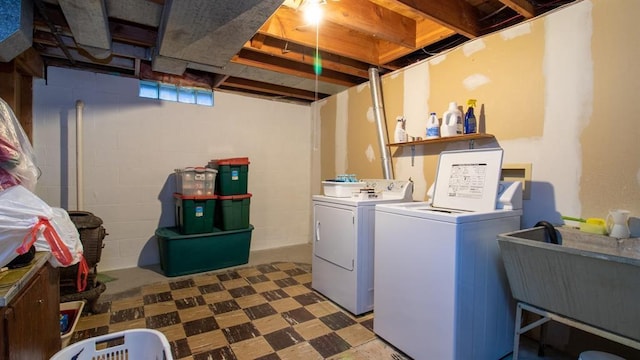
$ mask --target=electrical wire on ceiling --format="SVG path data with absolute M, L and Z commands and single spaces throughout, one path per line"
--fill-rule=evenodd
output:
M 562 2 L 566 3 L 569 3 L 575 1 L 573 0 L 552 0 L 548 2 L 544 3 L 540 3 L 534 0 L 529 0 L 531 4 L 535 6 L 536 7 L 544 7 L 557 6 L 555 5 Z
M 469 40 L 468 38 L 464 37 L 456 37 L 451 41 L 446 43 L 439 46 L 435 49 L 430 51 L 426 50 L 424 47 L 420 49 L 423 53 L 428 55 L 430 56 L 434 56 L 439 55 L 442 51 L 447 50 L 453 47 L 463 43 Z
M 502 7 L 487 15 L 479 19 L 478 18 L 478 22 L 484 21 L 496 15 L 504 10 L 508 8 L 508 6 L 507 5 L 503 5 Z
M 511 17 L 507 19 L 503 20 L 499 22 L 483 28 L 479 31 L 483 32 L 487 30 L 493 29 L 501 26 L 517 19 L 519 19 L 523 18 L 523 16 L 519 14 L 516 15 Z

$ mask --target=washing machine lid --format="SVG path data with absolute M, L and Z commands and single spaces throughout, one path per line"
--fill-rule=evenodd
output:
M 491 148 L 456 151 L 443 151 L 439 157 L 432 201 L 432 207 L 437 208 L 467 211 L 491 211 L 496 209 L 496 200 L 502 165 L 503 150 L 499 148 Z

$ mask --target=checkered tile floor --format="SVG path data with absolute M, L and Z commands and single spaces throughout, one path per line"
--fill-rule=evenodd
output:
M 193 276 L 142 287 L 139 296 L 133 296 L 100 304 L 100 313 L 82 316 L 71 339 L 71 343 L 87 338 L 133 328 L 150 328 L 159 330 L 165 334 L 171 345 L 174 359 L 312 359 L 341 358 L 355 347 L 377 339 L 373 332 L 373 313 L 354 317 L 311 289 L 311 270 L 309 265 L 292 263 L 274 263 Z M 391 349 L 391 358 L 400 359 L 405 358 Z

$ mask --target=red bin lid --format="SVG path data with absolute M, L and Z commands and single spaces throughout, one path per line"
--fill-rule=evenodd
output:
M 212 163 L 219 165 L 247 165 L 250 163 L 248 157 L 239 157 L 237 158 L 219 159 L 211 160 L 211 164 Z
M 228 196 L 218 195 L 217 199 L 220 200 L 240 200 L 248 198 L 249 198 L 253 195 L 250 193 L 246 193 L 248 194 L 229 195 Z
M 184 195 L 181 193 L 175 193 L 173 194 L 174 198 L 185 200 L 206 200 L 215 199 L 219 197 L 215 194 L 211 195 Z

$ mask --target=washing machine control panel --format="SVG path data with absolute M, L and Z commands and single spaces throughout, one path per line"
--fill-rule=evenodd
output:
M 361 181 L 365 183 L 365 189 L 372 189 L 374 193 L 383 194 L 383 198 L 387 198 L 396 197 L 402 199 L 404 198 L 411 199 L 412 194 L 413 184 L 410 180 L 402 180 L 380 179 L 362 179 Z

